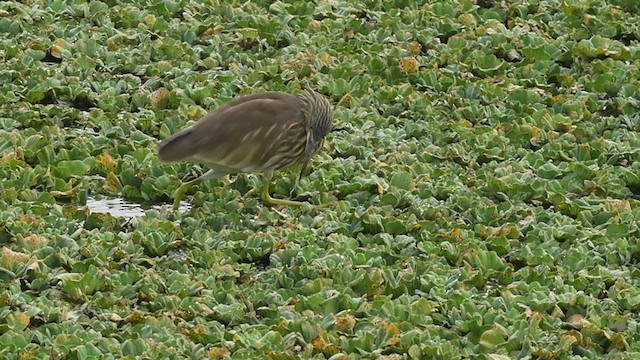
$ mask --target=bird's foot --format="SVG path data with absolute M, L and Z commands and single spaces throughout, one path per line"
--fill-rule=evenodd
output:
M 277 199 L 272 197 L 267 193 L 265 196 L 264 192 L 261 197 L 262 201 L 265 205 L 278 206 L 297 207 L 303 210 L 303 211 L 328 209 L 336 206 L 334 202 L 322 204 L 312 204 L 308 202 L 303 202 L 291 200 L 283 199 Z
M 261 198 L 263 202 L 264 203 L 270 205 L 277 205 L 293 207 L 312 206 L 314 206 L 313 205 L 306 202 L 302 202 L 284 199 L 279 199 L 271 197 L 269 194 L 262 194 Z
M 261 190 L 260 194 L 262 202 L 266 205 L 277 206 L 298 207 L 303 209 L 308 208 L 313 208 L 316 206 L 306 202 L 301 202 L 292 200 L 282 199 L 277 199 L 272 197 L 269 193 L 269 183 L 266 181 Z

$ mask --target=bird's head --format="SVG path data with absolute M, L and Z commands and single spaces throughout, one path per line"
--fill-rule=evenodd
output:
M 307 136 L 305 150 L 305 157 L 302 170 L 301 175 L 309 160 L 321 147 L 327 134 L 332 130 L 333 124 L 333 111 L 332 106 L 328 98 L 310 89 L 305 89 L 299 96 L 302 103 L 302 110 L 307 131 Z
M 333 112 L 331 103 L 326 97 L 312 90 L 307 89 L 299 95 L 302 105 L 302 109 L 304 117 L 304 121 L 307 129 L 307 139 L 305 151 L 305 158 L 308 160 L 314 153 L 318 151 L 323 142 L 326 135 L 331 131 L 333 124 Z

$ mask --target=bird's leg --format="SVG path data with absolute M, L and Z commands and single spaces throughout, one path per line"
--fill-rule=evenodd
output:
M 305 170 L 308 163 L 308 159 L 305 159 L 305 160 L 301 166 L 300 172 L 298 176 L 296 178 L 294 182 L 294 184 L 290 192 L 290 197 L 293 197 L 295 191 L 296 192 L 298 188 L 298 187 L 303 176 Z
M 178 188 L 174 194 L 174 198 L 173 209 L 176 210 L 179 208 L 180 204 L 186 193 L 192 187 L 204 181 L 220 177 L 220 174 L 215 174 L 214 170 L 210 170 L 205 173 L 199 177 L 190 181 L 184 183 Z

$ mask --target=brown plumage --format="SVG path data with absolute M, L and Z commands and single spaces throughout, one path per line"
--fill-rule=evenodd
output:
M 312 91 L 308 90 L 298 95 L 293 95 L 281 92 L 270 92 L 239 97 L 230 101 L 202 118 L 193 126 L 183 130 L 167 138 L 159 144 L 158 155 L 161 162 L 168 163 L 179 161 L 189 161 L 202 163 L 212 169 L 199 178 L 181 186 L 176 195 L 174 207 L 178 207 L 180 199 L 190 186 L 202 181 L 240 172 L 263 172 L 266 179 L 262 194 L 263 200 L 268 203 L 290 205 L 297 205 L 301 203 L 271 198 L 268 194 L 268 183 L 274 171 L 298 164 L 303 164 L 303 170 L 310 157 L 318 151 L 324 142 L 325 137 L 331 129 L 333 117 L 330 103 L 325 97 Z

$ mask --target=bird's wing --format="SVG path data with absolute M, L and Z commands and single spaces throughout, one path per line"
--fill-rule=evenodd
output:
M 282 93 L 265 93 L 241 97 L 233 100 L 202 118 L 192 127 L 174 135 L 163 142 L 159 152 L 161 158 L 165 157 L 168 161 L 191 160 L 203 163 L 214 168 L 249 172 L 253 171 L 264 170 L 264 165 L 277 155 L 283 142 L 287 142 L 286 134 L 303 132 L 302 115 L 299 101 L 296 96 Z

